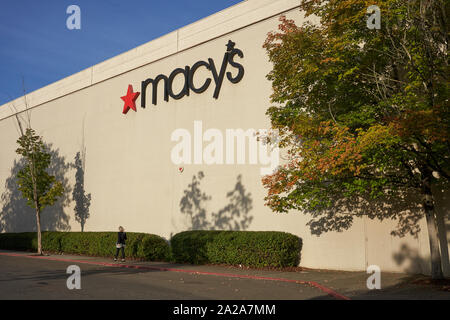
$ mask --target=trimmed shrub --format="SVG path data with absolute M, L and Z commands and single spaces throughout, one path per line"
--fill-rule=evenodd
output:
M 149 234 L 144 234 L 142 238 L 138 243 L 136 247 L 136 255 L 146 260 L 151 261 L 171 261 L 171 254 L 169 246 L 167 242 L 161 237 Z
M 171 241 L 171 245 L 172 255 L 175 262 L 183 263 L 187 262 L 193 264 L 205 264 L 210 262 L 207 251 L 207 244 L 213 241 L 216 236 L 225 231 L 187 231 L 176 234 L 172 237 Z
M 47 251 L 56 252 L 62 252 L 61 245 L 61 239 L 64 234 L 64 232 L 42 232 L 42 246 L 43 250 Z M 37 240 L 37 236 L 36 233 L 33 233 L 34 236 Z M 0 237 L 1 239 L 1 234 Z
M 48 231 L 42 233 L 42 245 L 43 251 L 48 251 L 61 253 L 87 255 L 92 256 L 111 257 L 115 252 L 115 244 L 117 240 L 117 232 L 58 232 Z M 156 261 L 163 261 L 170 256 L 170 249 L 168 243 L 162 238 L 156 235 L 140 233 L 127 232 L 127 238 L 125 250 L 126 257 Z M 25 233 L 4 233 L 0 234 L 0 249 L 31 251 L 37 251 L 37 234 L 33 232 Z
M 301 239 L 294 235 L 282 232 L 263 232 L 241 231 L 187 231 L 175 235 L 171 241 L 172 254 L 176 262 L 185 263 L 204 264 L 204 263 L 237 265 L 239 264 L 252 267 L 293 267 L 298 266 L 300 258 L 301 244 Z
M 171 240 L 171 248 L 163 238 L 156 235 L 141 233 L 127 232 L 127 245 L 124 251 L 127 257 L 152 261 L 174 261 L 180 263 L 205 264 L 209 263 L 216 264 L 242 265 L 252 267 L 294 267 L 299 265 L 301 246 L 301 239 L 294 235 L 282 232 L 221 231 L 187 231 L 176 234 Z M 57 252 L 94 256 L 111 257 L 115 252 L 115 245 L 117 238 L 117 232 L 42 232 L 42 246 L 44 251 Z M 31 251 L 37 251 L 37 235 L 34 231 L 24 233 L 6 233 L 0 234 L 0 249 Z
M 16 250 L 21 251 L 37 251 L 37 234 L 34 232 L 26 232 L 22 233 L 0 233 L 0 249 Z

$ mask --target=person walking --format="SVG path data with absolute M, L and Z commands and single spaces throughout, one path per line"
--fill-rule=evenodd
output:
M 118 239 L 116 245 L 116 252 L 115 254 L 114 261 L 117 261 L 118 256 L 120 249 L 121 251 L 121 257 L 122 257 L 121 261 L 124 262 L 125 260 L 125 254 L 124 250 L 126 245 L 125 242 L 127 239 L 126 233 L 124 232 L 124 228 L 121 226 L 119 226 Z

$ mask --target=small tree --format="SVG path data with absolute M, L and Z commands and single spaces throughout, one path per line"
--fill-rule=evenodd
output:
M 50 206 L 54 204 L 58 197 L 62 196 L 63 192 L 63 187 L 61 182 L 57 181 L 54 176 L 48 174 L 47 170 L 51 162 L 51 156 L 46 147 L 41 137 L 37 135 L 33 129 L 27 128 L 24 134 L 21 127 L 21 135 L 17 142 L 19 146 L 15 152 L 24 158 L 26 165 L 17 174 L 19 189 L 22 193 L 23 197 L 27 200 L 27 204 L 36 210 L 36 217 L 38 241 L 38 254 L 42 254 L 41 229 L 40 215 L 42 211 L 46 206 Z

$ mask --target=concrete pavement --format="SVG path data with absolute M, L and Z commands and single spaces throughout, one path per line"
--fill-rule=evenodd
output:
M 41 257 L 22 252 L 0 251 L 0 299 L 176 299 L 219 299 L 248 300 L 266 299 L 273 300 L 326 299 L 450 299 L 450 292 L 441 290 L 437 287 L 412 283 L 424 277 L 393 273 L 382 273 L 381 290 L 368 290 L 366 286 L 367 274 L 363 272 L 347 272 L 339 271 L 307 270 L 299 272 L 289 272 L 247 269 L 222 266 L 168 264 L 170 263 L 128 261 L 124 263 L 114 263 L 112 259 L 67 255 L 54 255 Z M 66 272 L 68 265 L 78 265 L 81 269 L 82 290 L 68 290 L 65 282 L 69 276 Z

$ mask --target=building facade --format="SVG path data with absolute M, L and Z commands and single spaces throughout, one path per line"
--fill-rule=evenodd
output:
M 174 233 L 194 229 L 256 230 L 284 231 L 298 235 L 303 241 L 301 265 L 305 267 L 347 270 L 365 270 L 370 265 L 377 265 L 384 271 L 430 273 L 428 234 L 425 219 L 420 220 L 421 230 L 416 237 L 409 235 L 399 237 L 391 234 L 399 222 L 388 220 L 381 221 L 358 217 L 346 231 L 312 234 L 307 224 L 311 217 L 300 212 L 277 214 L 264 205 L 265 190 L 260 179 L 282 160 L 283 151 L 270 150 L 252 136 L 271 127 L 265 112 L 270 105 L 271 83 L 265 78 L 272 67 L 262 46 L 268 32 L 276 30 L 282 14 L 301 23 L 304 19 L 297 0 L 248 0 L 26 95 L 0 107 L 0 196 L 0 232 L 34 231 L 34 215 L 21 198 L 13 177 L 20 166 L 15 150 L 18 136 L 17 117 L 24 119 L 27 104 L 33 127 L 50 146 L 54 160 L 50 171 L 64 182 L 66 194 L 55 206 L 43 210 L 43 229 L 80 231 L 82 223 L 85 231 L 114 231 L 121 224 L 129 231 L 153 233 L 169 239 Z M 450 206 L 444 195 L 438 199 L 440 214 L 446 215 Z M 446 232 L 450 229 L 448 221 L 439 227 Z M 76 217 L 86 213 L 90 215 L 84 222 Z

